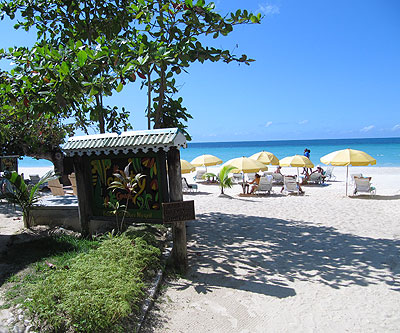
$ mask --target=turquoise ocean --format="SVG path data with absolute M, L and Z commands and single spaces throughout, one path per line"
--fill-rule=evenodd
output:
M 293 140 L 271 141 L 253 141 L 231 142 L 218 142 L 196 143 L 189 142 L 187 149 L 181 149 L 181 158 L 190 162 L 196 157 L 203 154 L 211 154 L 217 156 L 225 162 L 230 159 L 243 156 L 249 156 L 260 151 L 268 151 L 273 153 L 280 159 L 289 156 L 297 154 L 303 155 L 304 149 L 307 148 L 311 150 L 310 158 L 315 165 L 320 164 L 320 158 L 325 155 L 331 152 L 342 149 L 349 148 L 361 150 L 369 154 L 377 160 L 376 166 L 381 167 L 400 167 L 400 137 L 396 138 L 374 138 L 352 139 L 334 139 L 312 140 Z M 25 158 L 19 161 L 19 165 L 23 167 L 34 167 L 51 166 L 52 164 L 45 160 L 37 160 L 30 158 Z

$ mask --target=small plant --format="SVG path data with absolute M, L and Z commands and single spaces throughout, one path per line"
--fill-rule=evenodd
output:
M 204 180 L 210 181 L 210 179 L 214 179 L 218 178 L 216 174 L 209 172 L 207 173 L 205 173 L 202 177 L 202 179 L 206 179 Z
M 227 165 L 222 168 L 221 168 L 218 179 L 219 179 L 219 186 L 221 189 L 221 194 L 224 194 L 224 189 L 227 188 L 232 188 L 233 184 L 233 182 L 232 177 L 229 177 L 229 174 L 235 167 L 228 165 Z
M 118 173 L 113 174 L 118 180 L 113 181 L 107 189 L 113 189 L 113 191 L 117 190 L 121 190 L 128 193 L 126 200 L 126 204 L 123 206 L 116 206 L 114 210 L 117 220 L 117 227 L 118 225 L 118 214 L 120 208 L 124 207 L 122 215 L 121 223 L 119 229 L 119 233 L 123 229 L 124 223 L 125 218 L 127 214 L 128 206 L 129 202 L 134 196 L 137 192 L 136 190 L 139 185 L 140 180 L 146 176 L 139 173 L 134 176 L 135 177 L 130 176 L 129 170 L 131 163 L 130 163 L 125 167 L 124 172 Z
M 7 173 L 5 176 L 13 186 L 13 192 L 5 192 L 5 197 L 8 202 L 19 205 L 21 207 L 23 214 L 24 227 L 29 228 L 31 227 L 31 211 L 34 205 L 38 202 L 39 198 L 39 190 L 40 186 L 49 181 L 58 178 L 53 171 L 49 171 L 42 177 L 40 179 L 38 183 L 34 185 L 27 185 L 24 180 L 17 172 Z
M 126 205 L 120 205 L 120 204 L 118 201 L 114 203 L 112 202 L 108 202 L 105 204 L 106 208 L 112 209 L 109 212 L 109 214 L 114 215 L 116 219 L 117 233 L 119 233 L 122 231 L 123 225 L 123 219 L 121 220 L 121 224 L 119 224 L 119 216 L 123 216 L 127 214 L 126 209 Z

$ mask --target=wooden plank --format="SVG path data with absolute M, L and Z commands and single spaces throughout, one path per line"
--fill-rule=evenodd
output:
M 173 202 L 183 202 L 180 159 L 180 151 L 175 147 L 171 147 L 167 154 L 167 161 L 168 169 L 170 201 Z M 179 222 L 174 222 L 172 230 L 173 242 L 172 256 L 174 265 L 178 271 L 185 272 L 188 266 L 187 255 L 186 225 L 184 221 L 177 221 Z
M 165 151 L 160 149 L 157 153 L 159 160 L 159 173 L 161 181 L 162 197 L 162 202 L 169 202 L 170 200 L 168 188 L 167 165 L 167 156 Z
M 91 173 L 88 156 L 84 155 L 82 156 L 74 156 L 73 159 L 74 169 L 76 177 L 77 193 L 79 208 L 79 218 L 81 229 L 82 236 L 86 237 L 90 235 L 90 220 L 92 216 L 91 200 L 92 196 L 91 189 Z

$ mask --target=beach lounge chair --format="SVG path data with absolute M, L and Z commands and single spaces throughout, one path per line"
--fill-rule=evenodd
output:
M 254 180 L 255 178 L 255 174 L 257 173 L 246 173 L 245 176 L 245 181 L 250 182 Z
M 310 175 L 307 181 L 308 183 L 321 184 L 322 182 L 322 175 L 319 173 L 314 173 Z
M 243 181 L 243 174 L 241 173 L 233 173 L 232 176 L 233 182 L 237 184 L 238 184 Z
M 273 183 L 276 184 L 283 184 L 284 180 L 284 176 L 282 174 L 278 173 L 273 173 L 272 175 L 273 179 Z
M 283 188 L 283 192 L 287 195 L 291 193 L 295 193 L 298 195 L 300 194 L 300 190 L 297 182 L 295 177 L 291 176 L 284 176 L 283 184 L 284 182 Z
M 75 173 L 73 173 L 67 177 L 69 178 L 69 179 L 71 183 L 72 189 L 74 195 L 77 196 L 77 192 L 76 179 Z
M 196 184 L 189 184 L 186 179 L 187 178 L 182 177 L 182 192 L 186 193 L 191 192 L 197 191 L 198 189 L 198 185 Z
M 336 177 L 337 176 L 333 175 L 333 168 L 335 167 L 331 166 L 330 166 L 326 169 L 325 174 L 325 178 L 326 176 L 325 180 L 328 181 L 333 180 L 331 179 L 336 179 Z
M 371 177 L 356 177 L 358 176 L 354 177 L 354 188 L 353 195 L 355 195 L 360 192 L 367 193 L 374 195 L 376 194 L 376 188 L 372 186 L 371 185 Z
M 260 180 L 259 184 L 255 190 L 254 194 L 255 193 L 257 193 L 262 192 L 270 194 L 272 190 L 272 176 L 268 176 L 264 177 L 261 177 Z
M 363 177 L 361 173 L 356 173 L 358 174 L 350 174 L 351 179 L 351 183 L 354 184 L 354 178 L 356 177 L 361 178 Z
M 50 189 L 52 194 L 55 196 L 63 196 L 66 194 L 68 194 L 73 195 L 73 191 L 71 191 L 64 189 L 62 185 L 58 179 L 53 179 L 48 182 L 48 185 Z
M 204 181 L 203 176 L 206 172 L 205 170 L 197 170 L 194 179 L 196 182 L 199 181 Z
M 40 179 L 39 175 L 37 174 L 33 174 L 35 175 L 29 175 L 30 181 L 32 185 L 34 185 L 38 183 Z

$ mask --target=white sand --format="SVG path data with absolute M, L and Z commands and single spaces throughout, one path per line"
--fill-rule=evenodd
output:
M 19 167 L 18 170 L 19 174 L 23 173 L 24 175 L 24 179 L 29 179 L 29 175 L 38 175 L 41 177 L 49 171 L 55 169 L 52 167 Z
M 327 186 L 304 186 L 305 196 L 283 196 L 279 194 L 280 188 L 274 186 L 275 194 L 269 197 L 238 197 L 239 185 L 225 192 L 231 197 L 219 197 L 219 186 L 199 185 L 199 194 L 185 195 L 185 200 L 194 199 L 197 220 L 188 223 L 188 248 L 190 269 L 186 276 L 170 283 L 152 311 L 146 332 L 167 332 L 400 332 L 400 168 L 350 167 L 350 173 L 361 173 L 366 176 L 372 176 L 372 181 L 377 190 L 377 196 L 362 195 L 353 198 L 345 197 L 345 168 L 338 167 L 333 170 L 338 179 Z M 286 168 L 283 173 L 294 174 L 297 170 Z

